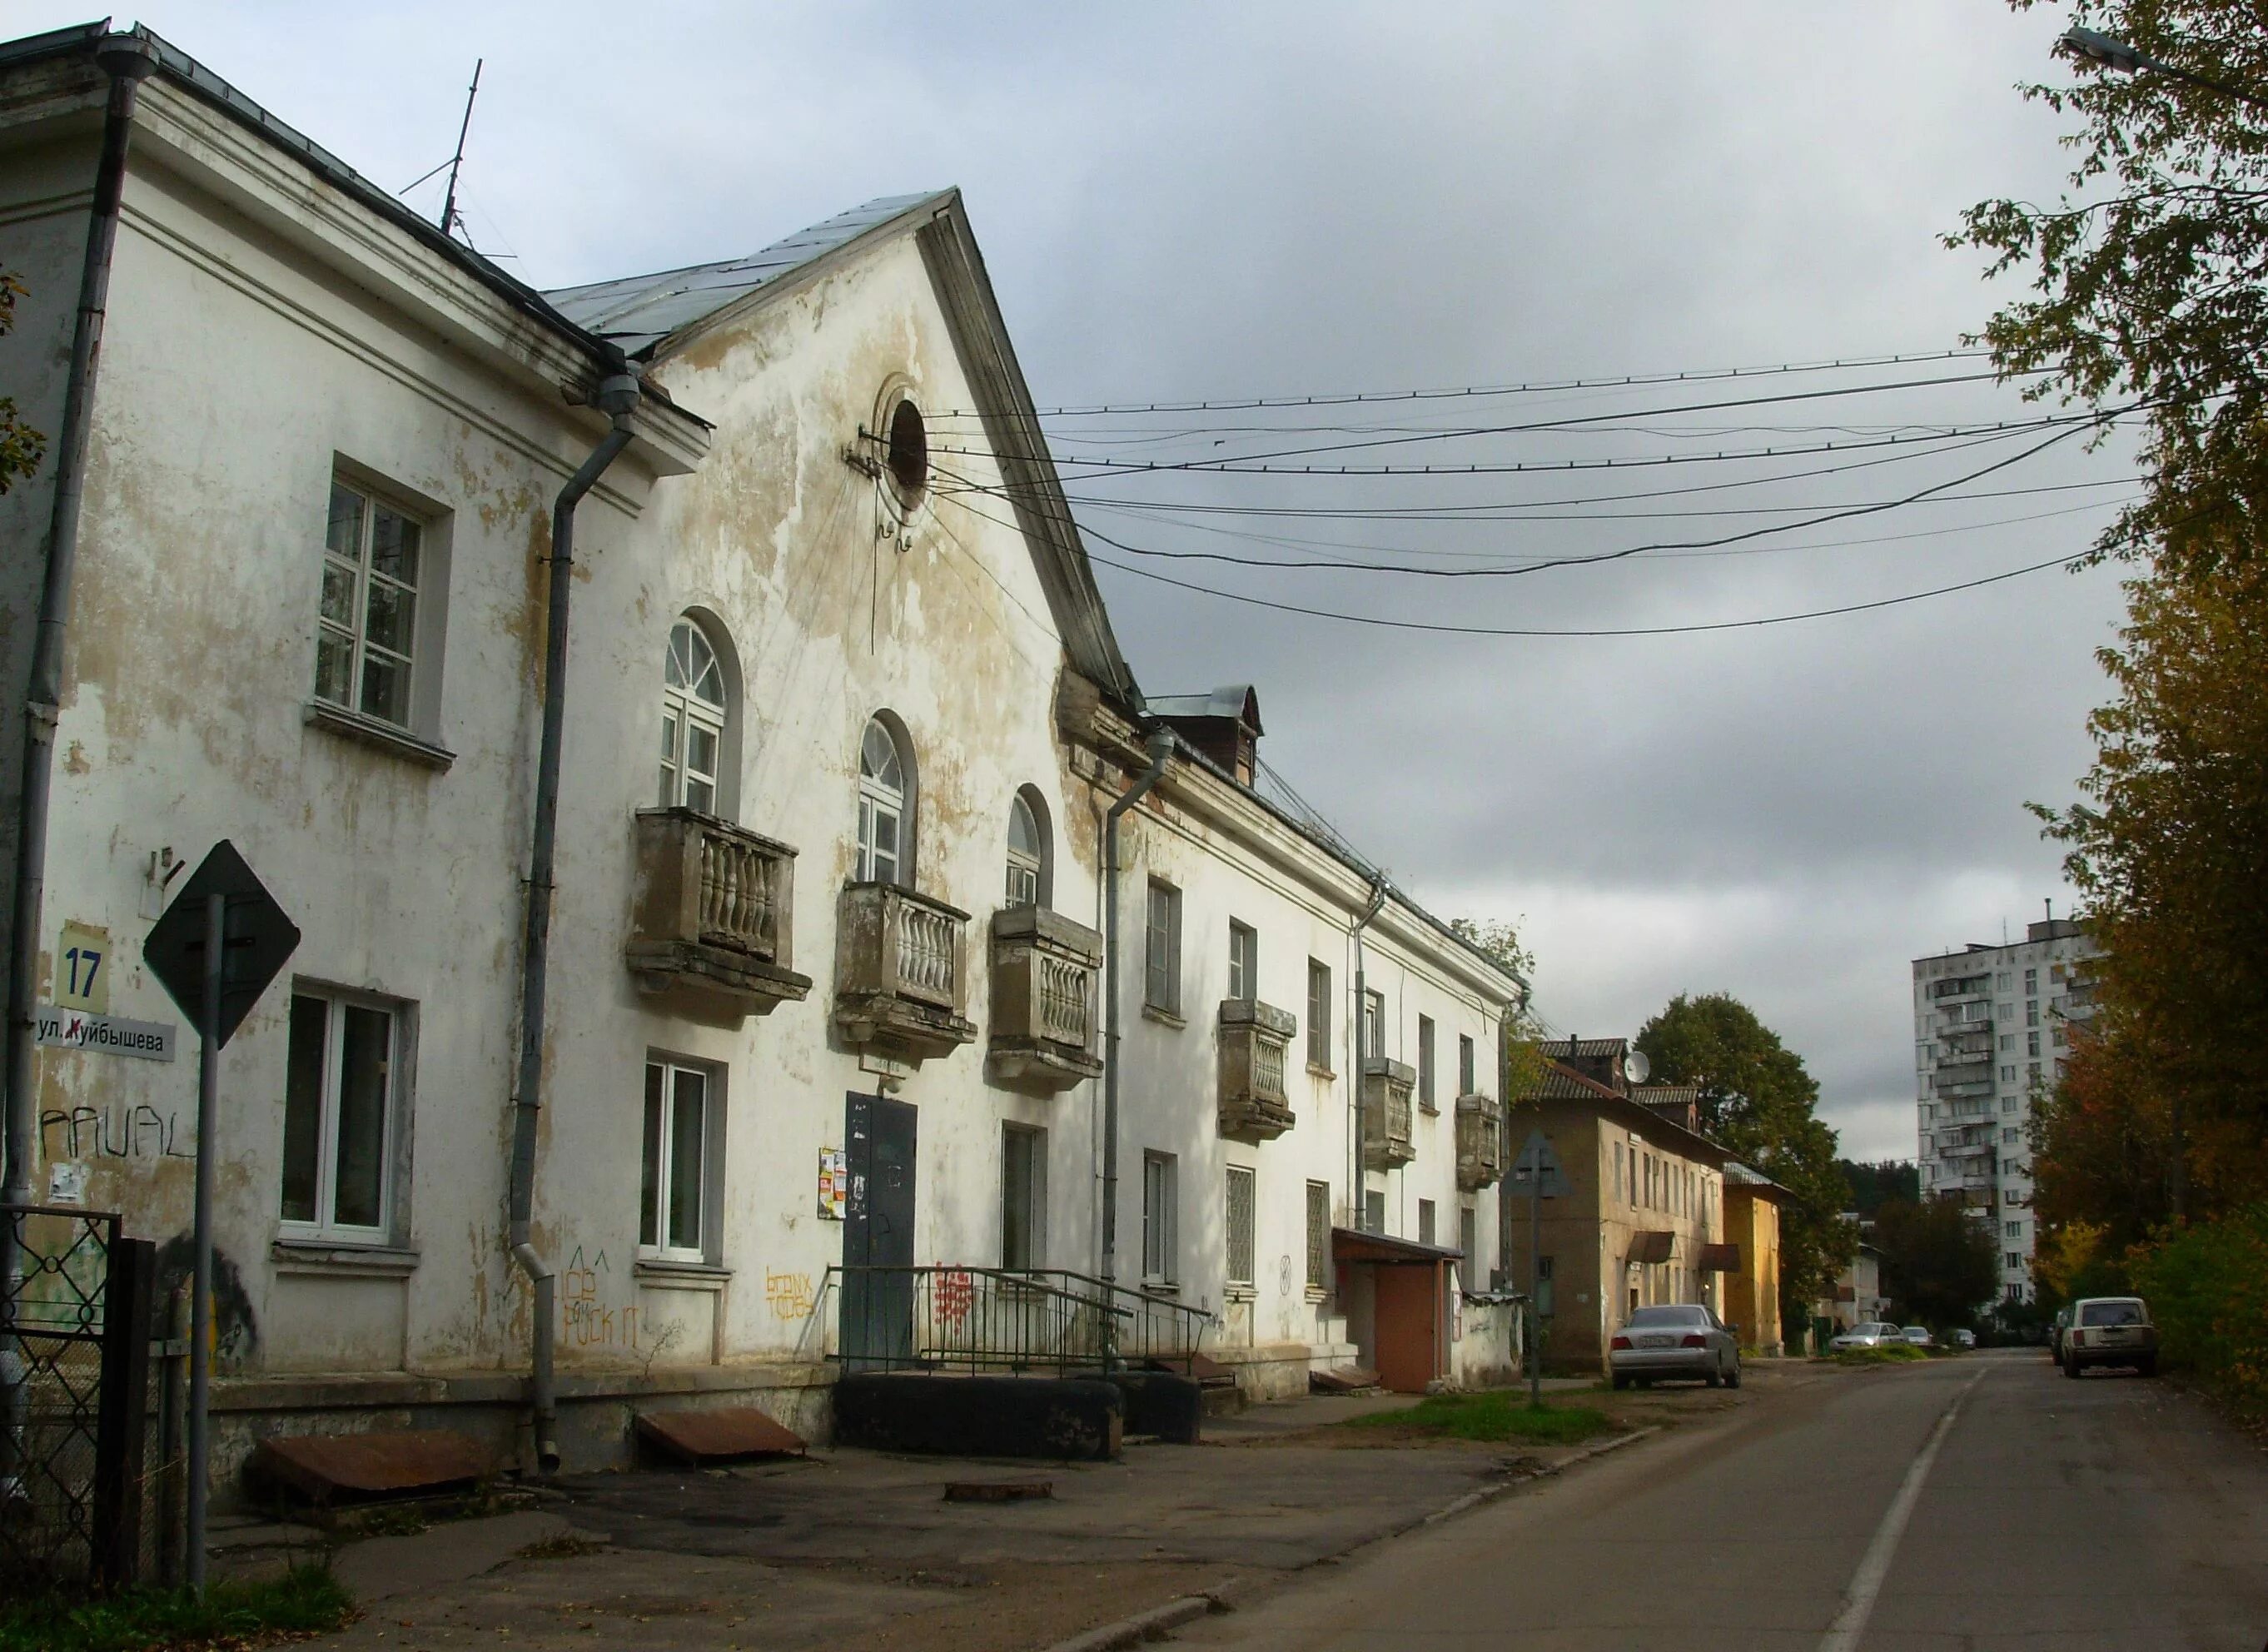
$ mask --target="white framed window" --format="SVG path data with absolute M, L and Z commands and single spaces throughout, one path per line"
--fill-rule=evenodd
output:
M 1426 1111 L 1437 1111 L 1435 1071 L 1435 1024 L 1430 1017 L 1420 1015 L 1418 1023 L 1418 1091 L 1419 1103 Z
M 1365 995 L 1365 1052 L 1366 1058 L 1382 1058 L 1388 1055 L 1385 997 L 1381 991 L 1366 990 Z
M 1330 1228 L 1330 1191 L 1328 1182 L 1310 1181 L 1306 1184 L 1306 1286 L 1311 1293 L 1321 1293 L 1328 1291 L 1331 1278 Z
M 1470 1204 L 1461 1205 L 1459 1214 L 1459 1248 L 1463 1259 L 1462 1272 L 1467 1289 L 1477 1290 L 1486 1282 L 1477 1252 L 1477 1217 L 1476 1208 Z
M 878 717 L 869 720 L 862 735 L 858 789 L 858 805 L 855 881 L 910 885 L 911 788 L 908 760 L 895 733 Z
M 1030 787 L 1021 789 L 1012 801 L 1007 843 L 1005 885 L 1005 903 L 1011 907 L 1039 907 L 1049 901 L 1049 842 L 1044 822 L 1044 812 Z
M 1364 1195 L 1365 1222 L 1366 1230 L 1374 1233 L 1385 1233 L 1387 1225 L 1386 1195 L 1384 1190 L 1366 1190 Z
M 638 1249 L 640 1256 L 660 1260 L 702 1262 L 710 1261 L 712 1136 L 721 1118 L 712 1070 L 662 1058 L 650 1058 L 646 1066 L 644 1104 Z
M 1228 998 L 1242 1002 L 1253 1002 L 1256 998 L 1257 945 L 1256 933 L 1251 926 L 1232 918 L 1229 923 Z
M 1420 1198 L 1418 1204 L 1418 1243 L 1433 1246 L 1437 1241 L 1437 1207 L 1434 1200 Z
M 1555 1309 L 1554 1272 L 1556 1260 L 1553 1257 L 1538 1255 L 1535 1263 L 1535 1309 L 1538 1318 L 1554 1317 Z
M 1173 1155 L 1148 1151 L 1143 1160 L 1143 1281 L 1148 1285 L 1171 1285 L 1177 1277 L 1177 1230 L 1178 1223 L 1176 1163 Z
M 280 1215 L 284 1231 L 298 1236 L 335 1237 L 364 1243 L 386 1243 L 392 1238 L 393 1156 L 405 1007 L 396 1003 L 310 987 L 296 987 L 290 1006 Z
M 1625 1200 L 1624 1174 L 1625 1151 L 1624 1144 L 1618 1141 L 1612 1145 L 1612 1187 L 1615 1198 L 1619 1202 Z
M 421 584 L 426 559 L 426 526 L 422 520 L 385 499 L 335 476 L 331 485 L 322 563 L 315 679 L 315 698 L 406 729 L 412 722 Z
M 2004 1223 L 2005 1235 L 2007 1238 L 2017 1239 L 2021 1238 L 2022 1226 L 2021 1220 L 2010 1220 Z
M 1046 1222 L 1046 1132 L 1012 1124 L 1003 1126 L 1002 1268 L 1011 1270 L 1030 1270 L 1044 1265 Z
M 1145 1002 L 1147 1006 L 1174 1015 L 1180 1012 L 1181 891 L 1154 878 L 1148 883 L 1145 939 Z
M 703 629 L 689 617 L 682 617 L 672 628 L 665 660 L 659 803 L 663 808 L 682 807 L 709 814 L 719 814 L 719 780 L 729 701 L 722 666 Z
M 1476 1042 L 1469 1036 L 1459 1035 L 1459 1094 L 1462 1095 L 1476 1094 Z
M 1329 966 L 1310 957 L 1307 966 L 1307 1059 L 1312 1066 L 1328 1071 L 1331 1068 L 1332 975 Z
M 1231 1286 L 1252 1287 L 1256 1272 L 1256 1176 L 1252 1169 L 1233 1166 L 1227 1168 L 1226 1189 L 1226 1280 Z

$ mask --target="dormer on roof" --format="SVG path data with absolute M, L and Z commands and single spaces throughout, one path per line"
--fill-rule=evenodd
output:
M 1256 689 L 1251 684 L 1231 684 L 1198 695 L 1152 696 L 1147 702 L 1149 710 L 1201 755 L 1248 786 L 1254 783 L 1256 765 L 1256 741 L 1263 731 Z

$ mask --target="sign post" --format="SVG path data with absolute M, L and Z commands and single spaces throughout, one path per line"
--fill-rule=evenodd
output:
M 1528 1304 L 1530 1406 L 1540 1406 L 1541 1346 L 1539 1303 L 1540 1208 L 1542 1198 L 1564 1197 L 1568 1191 L 1561 1163 L 1541 1129 L 1531 1132 L 1515 1162 L 1514 1178 L 1527 1182 L 1530 1206 L 1530 1235 Z
M 194 1263 L 187 1439 L 186 1581 L 201 1597 L 207 1575 L 205 1535 L 210 1454 L 208 1412 L 213 1332 L 211 1319 L 211 1209 L 219 1051 L 296 948 L 300 934 L 229 841 L 224 839 L 208 854 L 151 931 L 144 948 L 144 961 L 201 1035 L 193 1235 Z

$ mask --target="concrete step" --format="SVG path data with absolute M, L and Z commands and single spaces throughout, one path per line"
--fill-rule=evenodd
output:
M 1223 1384 L 1206 1383 L 1203 1390 L 1203 1412 L 1208 1419 L 1238 1415 L 1247 1408 L 1248 1401 L 1242 1390 L 1233 1383 Z

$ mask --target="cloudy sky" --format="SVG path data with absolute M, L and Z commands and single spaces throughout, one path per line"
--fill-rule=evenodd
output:
M 471 240 L 542 287 L 739 254 L 873 196 L 959 184 L 1042 408 L 1513 385 L 1950 351 L 1995 303 L 1977 257 L 1939 242 L 1985 195 L 2052 196 L 2060 179 L 2055 118 L 2015 97 L 2018 79 L 2052 75 L 2053 9 L 2019 18 L 1978 0 L 1864 5 L 1057 5 L 306 4 L 150 4 L 139 18 L 376 180 L 403 185 L 446 156 L 474 58 L 486 59 L 462 193 Z M 1127 653 L 1152 693 L 1256 682 L 1271 766 L 1435 911 L 1517 920 L 1538 955 L 1539 1008 L 1561 1030 L 1628 1034 L 1677 991 L 1735 992 L 1806 1058 L 1852 1154 L 1912 1155 L 1909 959 L 2019 925 L 2067 893 L 2024 803 L 2066 800 L 2089 756 L 2082 719 L 2104 690 L 2092 656 L 2118 616 L 2117 575 L 2051 570 L 1920 602 L 1802 623 L 1657 637 L 1461 636 L 1283 614 L 1101 570 Z M 1974 374 L 1956 359 L 1663 386 L 1163 415 L 1079 414 L 1053 425 L 1060 453 L 1182 468 L 1068 467 L 1097 556 L 1197 585 L 1374 620 L 1535 631 L 1630 631 L 1790 615 L 1961 584 L 2082 549 L 2133 471 L 2121 445 L 1979 430 L 2057 412 L 1974 381 L 1760 403 L 1753 398 Z M 1191 461 L 1422 435 L 1282 463 L 1494 467 L 1478 475 L 1293 476 L 1188 468 Z M 1189 553 L 1497 571 L 1455 579 L 1189 560 Z M 1812 515 L 1903 498 L 2010 460 L 1940 499 L 1803 527 Z M 83 20 L 78 8 L 17 0 L 9 33 Z M 1503 570 L 1664 542 L 1678 545 L 1587 568 Z M 1553 421 L 1561 428 L 1446 438 L 1441 431 Z M 1771 525 L 1738 547 L 1693 544 Z M 1679 459 L 1638 471 L 1602 459 Z

